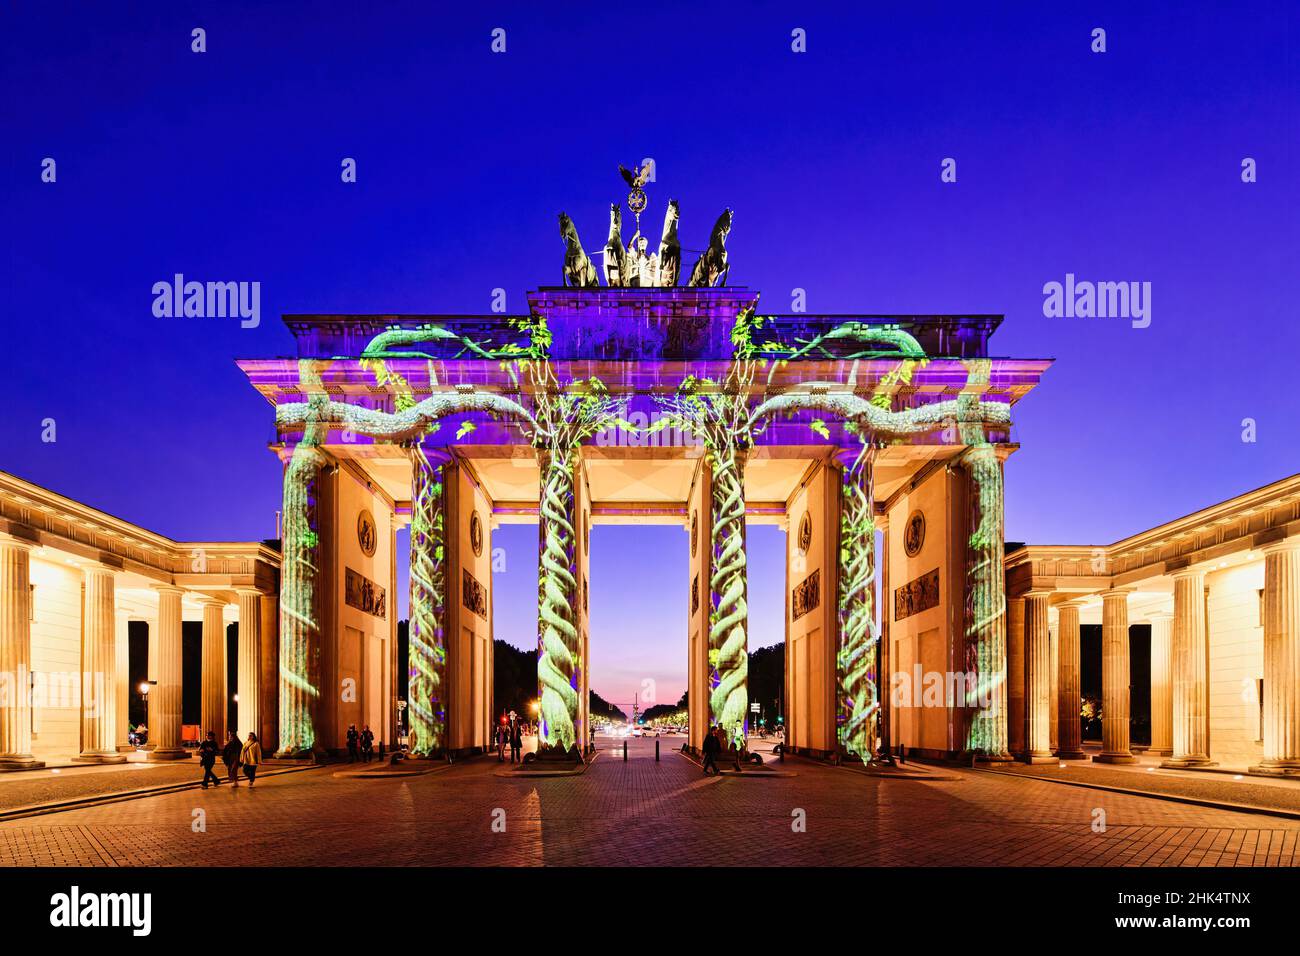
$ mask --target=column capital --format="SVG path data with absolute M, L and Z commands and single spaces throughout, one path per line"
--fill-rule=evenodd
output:
M 1039 588 L 1031 588 L 1019 596 L 1025 598 L 1049 598 L 1055 593 L 1055 589 Z
M 40 543 L 26 538 L 19 537 L 7 532 L 0 531 L 0 546 L 7 546 L 21 549 L 30 552 L 35 549 L 40 547 Z
M 215 596 L 203 593 L 200 593 L 195 596 L 198 604 L 204 607 L 218 607 L 223 608 L 229 605 L 231 602 Z
M 1067 608 L 1080 609 L 1086 606 L 1090 603 L 1090 598 L 1086 597 L 1075 597 L 1062 602 L 1057 605 L 1058 609 Z
M 182 595 L 187 593 L 186 589 L 170 583 L 155 583 L 150 585 L 151 588 L 161 594 L 166 593 L 174 593 Z
M 1202 565 L 1188 565 L 1168 573 L 1176 580 L 1197 577 L 1204 577 L 1207 569 Z
M 1128 596 L 1135 590 L 1131 587 L 1116 587 L 1098 592 L 1103 601 L 1108 600 L 1122 600 L 1127 601 Z
M 238 586 L 231 589 L 240 597 L 247 596 L 253 596 L 260 597 L 267 593 L 255 587 L 242 586 Z
M 1293 535 L 1277 540 L 1269 542 L 1261 547 L 1261 552 L 1266 555 L 1283 552 L 1294 551 L 1300 551 L 1300 535 Z

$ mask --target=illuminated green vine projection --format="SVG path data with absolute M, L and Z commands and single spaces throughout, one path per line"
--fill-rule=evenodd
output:
M 327 398 L 323 393 L 314 393 L 305 407 L 302 438 L 297 443 L 285 471 L 283 488 L 282 585 L 280 608 L 279 714 L 280 752 L 291 755 L 310 752 L 315 746 L 314 712 L 319 693 L 319 530 L 316 504 L 320 477 L 326 460 L 319 448 L 327 429 L 323 422 Z M 299 361 L 300 380 L 306 389 L 319 388 L 319 375 L 312 361 Z
M 621 402 L 611 396 L 597 377 L 561 387 L 548 361 L 526 362 L 533 387 L 534 411 L 534 442 L 541 469 L 539 510 L 538 673 L 540 704 L 539 748 L 569 753 L 582 744 L 585 728 L 577 726 L 583 663 L 576 614 L 578 595 L 577 560 L 577 525 L 575 484 L 579 477 L 582 442 L 618 421 Z
M 839 547 L 839 592 L 838 596 L 839 640 L 837 651 L 837 728 L 840 744 L 845 753 L 858 756 L 865 764 L 874 758 L 880 706 L 876 665 L 878 635 L 875 614 L 876 569 L 873 465 L 875 445 L 865 444 L 858 450 L 841 453 L 841 529 Z
M 758 364 L 742 356 L 733 361 L 725 383 L 687 377 L 672 397 L 654 397 L 664 412 L 647 431 L 654 432 L 670 426 L 693 435 L 703 443 L 712 475 L 712 567 L 709 642 L 710 724 L 722 726 L 738 749 L 744 749 L 748 730 L 747 565 L 745 539 L 744 467 L 753 432 L 748 400 Z
M 443 462 L 431 463 L 422 445 L 417 442 L 410 447 L 413 468 L 410 576 L 410 601 L 408 642 L 409 674 L 410 751 L 416 756 L 427 756 L 441 753 L 446 741 L 445 685 L 447 656 L 446 639 L 446 603 Z
M 965 618 L 965 658 L 968 672 L 976 676 L 976 684 L 968 693 L 967 706 L 973 710 L 967 745 L 971 752 L 994 756 L 1007 754 L 1005 612 L 1003 494 L 1002 465 L 993 446 L 988 442 L 983 429 L 972 422 L 969 412 L 958 421 L 961 440 L 970 447 L 961 459 L 970 476 L 971 484 Z M 968 384 L 988 384 L 992 362 L 987 359 L 968 360 Z M 958 400 L 966 410 L 977 403 L 973 395 L 962 395 Z

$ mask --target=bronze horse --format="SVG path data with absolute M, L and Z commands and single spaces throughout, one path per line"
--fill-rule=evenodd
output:
M 691 287 L 714 286 L 725 285 L 729 267 L 725 245 L 732 223 L 732 213 L 730 209 L 725 209 L 714 225 L 708 247 L 695 264 L 687 285 Z

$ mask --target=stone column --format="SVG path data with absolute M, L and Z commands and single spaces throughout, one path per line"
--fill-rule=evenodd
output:
M 1172 694 L 1172 614 L 1167 611 L 1157 611 L 1149 615 L 1151 630 L 1151 738 L 1150 753 L 1159 756 L 1172 756 L 1173 699 Z
M 539 758 L 578 759 L 581 742 L 577 737 L 580 706 L 578 687 L 582 668 L 580 636 L 577 630 L 578 613 L 575 605 L 580 599 L 576 570 L 577 556 L 575 530 L 581 525 L 576 514 L 576 484 L 579 452 L 575 447 L 538 450 L 541 487 L 539 510 L 539 591 L 538 616 Z
M 1007 749 L 1007 647 L 1004 554 L 1004 489 L 1001 459 L 993 446 L 985 442 L 981 431 L 975 436 L 962 435 L 964 440 L 977 441 L 960 460 L 968 479 L 967 494 L 968 507 L 963 621 L 965 658 L 977 674 L 977 692 L 966 743 L 967 749 L 986 761 L 1005 761 L 1011 759 Z
M 1265 546 L 1264 624 L 1264 760 L 1250 772 L 1273 775 L 1300 775 L 1300 536 L 1292 536 Z
M 114 642 L 115 684 L 113 693 L 115 714 L 114 731 L 114 746 L 120 752 L 130 752 L 134 750 L 129 743 L 130 724 L 129 715 L 130 696 L 133 691 L 130 678 L 129 637 L 129 613 L 126 609 L 118 607 L 115 611 L 115 635 Z
M 415 444 L 410 450 L 412 465 L 412 518 L 410 530 L 408 656 L 410 676 L 407 697 L 412 756 L 429 757 L 444 755 L 448 742 L 448 652 L 447 617 L 449 553 L 446 529 L 446 480 L 451 457 L 446 451 Z
M 1025 616 L 1025 597 L 1008 597 L 1007 606 L 1007 634 L 1008 712 L 1007 719 L 1008 749 L 1012 754 L 1021 755 L 1026 751 L 1026 690 L 1025 665 L 1026 643 Z
M 1059 623 L 1050 617 L 1056 613 L 1054 609 L 1049 609 L 1049 663 L 1048 667 L 1049 677 L 1049 717 L 1051 753 L 1055 755 L 1059 748 Z
M 158 595 L 157 660 L 151 662 L 151 672 L 156 682 L 149 693 L 150 722 L 148 728 L 149 738 L 154 745 L 149 754 L 149 760 L 167 760 L 188 759 L 188 753 L 181 745 L 182 693 L 182 589 L 171 585 L 154 585 Z
M 834 454 L 839 473 L 840 511 L 838 546 L 838 643 L 836 657 L 838 743 L 842 754 L 867 761 L 873 758 L 877 742 L 881 699 L 877 669 L 878 639 L 875 623 L 876 602 L 875 529 L 873 468 L 875 455 L 874 445 L 839 450 Z
M 214 598 L 204 598 L 202 602 L 201 713 L 200 738 L 210 731 L 214 733 L 219 744 L 224 745 L 228 707 L 227 686 L 227 645 L 223 613 L 227 602 Z
M 126 758 L 117 752 L 115 727 L 117 707 L 115 581 L 113 570 L 95 564 L 84 569 L 83 616 L 81 663 L 81 750 L 77 760 L 95 763 L 124 763 Z
M 1058 740 L 1057 759 L 1081 759 L 1085 757 L 1081 744 L 1080 634 L 1080 608 L 1084 601 L 1074 600 L 1061 605 L 1058 610 Z
M 323 748 L 316 737 L 322 677 L 322 621 L 325 590 L 333 585 L 327 580 L 321 580 L 321 565 L 326 549 L 321 546 L 322 534 L 331 535 L 333 530 L 322 526 L 319 501 L 327 458 L 318 448 L 325 427 L 311 421 L 291 456 L 284 473 L 283 502 L 282 557 L 279 606 L 278 755 L 286 757 L 304 757 Z M 312 395 L 312 406 L 327 400 L 324 395 Z
M 1173 674 L 1173 715 L 1172 757 L 1161 764 L 1166 767 L 1181 768 L 1213 765 L 1208 753 L 1209 739 L 1207 691 L 1208 683 L 1208 658 L 1206 624 L 1205 571 L 1198 568 L 1186 568 L 1174 573 L 1174 604 L 1172 666 Z
M 237 589 L 238 605 L 237 715 L 236 732 L 241 740 L 246 740 L 250 731 L 261 735 L 261 595 L 259 591 L 248 589 Z
M 1025 701 L 1025 741 L 1024 760 L 1029 763 L 1045 763 L 1051 761 L 1050 723 L 1050 647 L 1048 623 L 1049 604 L 1051 592 L 1046 590 L 1031 590 L 1024 595 Z
M 35 759 L 31 752 L 31 626 L 30 543 L 0 534 L 0 769 L 23 769 L 43 767 L 44 763 Z
M 260 602 L 260 658 L 261 692 L 260 696 L 261 726 L 257 731 L 265 753 L 276 753 L 279 749 L 279 654 L 280 642 L 279 631 L 280 617 L 278 595 L 272 594 L 263 596 Z
M 1130 654 L 1127 600 L 1129 589 L 1120 588 L 1103 592 L 1103 625 L 1102 644 L 1103 666 L 1103 698 L 1102 707 L 1103 741 L 1102 751 L 1094 760 L 1110 763 L 1130 763 L 1135 761 L 1130 749 Z

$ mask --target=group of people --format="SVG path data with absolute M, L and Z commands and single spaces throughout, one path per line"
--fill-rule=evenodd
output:
M 511 756 L 511 764 L 522 761 L 522 739 L 525 733 L 525 725 L 516 712 L 512 710 L 507 713 L 503 712 L 501 719 L 498 724 L 496 734 L 499 762 L 504 762 L 506 748 L 509 747 Z
M 720 775 L 721 771 L 716 762 L 717 755 L 729 746 L 728 737 L 722 725 L 715 725 L 708 730 L 701 745 L 703 773 L 707 776 L 712 772 Z
M 204 770 L 202 786 L 207 790 L 210 780 L 214 786 L 219 786 L 221 780 L 213 771 L 218 754 L 226 766 L 228 781 L 234 786 L 238 787 L 238 772 L 242 766 L 250 788 L 254 785 L 257 769 L 262 760 L 262 752 L 256 733 L 250 732 L 246 741 L 242 742 L 234 731 L 228 731 L 224 747 L 219 747 L 215 732 L 209 730 L 199 748 L 200 763 Z
M 354 723 L 348 729 L 346 737 L 349 762 L 355 762 L 359 759 L 368 764 L 371 760 L 373 755 L 375 737 L 368 725 L 363 725 L 363 729 L 359 733 Z

